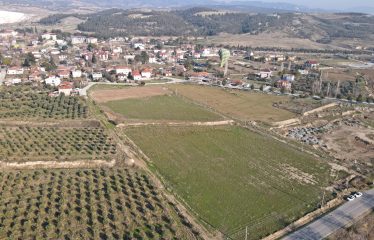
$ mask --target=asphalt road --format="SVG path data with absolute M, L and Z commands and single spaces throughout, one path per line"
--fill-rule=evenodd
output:
M 347 202 L 335 210 L 328 214 L 316 220 L 308 225 L 285 237 L 283 240 L 313 240 L 324 239 L 338 230 L 342 228 L 350 226 L 363 217 L 374 210 L 374 189 L 364 192 L 362 197 L 356 199 L 350 202 Z

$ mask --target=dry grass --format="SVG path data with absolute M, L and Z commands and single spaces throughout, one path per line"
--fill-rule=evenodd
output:
M 225 90 L 213 87 L 198 86 L 192 85 L 174 85 L 168 87 L 177 92 L 177 94 L 192 100 L 208 106 L 229 117 L 240 119 L 240 120 L 261 121 L 269 123 L 293 118 L 296 115 L 291 112 L 273 107 L 273 103 L 283 101 L 288 101 L 289 97 L 282 96 L 268 95 L 260 93 L 251 93 L 234 90 Z
M 112 101 L 128 99 L 132 99 L 148 97 L 164 95 L 170 93 L 170 92 L 167 88 L 161 87 L 155 87 L 151 86 L 153 87 L 131 87 L 120 89 L 114 89 L 96 90 L 92 92 L 91 97 L 97 102 L 102 103 Z

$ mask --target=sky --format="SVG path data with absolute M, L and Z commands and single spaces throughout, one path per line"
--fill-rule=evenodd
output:
M 374 9 L 374 0 L 262 0 L 260 1 L 267 2 L 285 2 L 300 5 L 302 5 L 313 8 L 330 9 L 346 9 L 360 7 L 373 7 Z

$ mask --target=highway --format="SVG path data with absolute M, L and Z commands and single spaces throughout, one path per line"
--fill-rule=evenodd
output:
M 363 193 L 363 196 L 352 201 L 344 203 L 344 204 L 328 214 L 318 219 L 306 226 L 298 230 L 283 238 L 283 240 L 315 240 L 324 239 L 338 230 L 342 228 L 347 227 L 352 225 L 366 215 L 373 211 L 374 207 L 374 188 L 368 191 Z

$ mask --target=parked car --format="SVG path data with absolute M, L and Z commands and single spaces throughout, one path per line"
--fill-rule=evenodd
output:
M 346 199 L 346 200 L 351 201 L 352 201 L 356 198 L 355 197 L 354 195 L 349 195 Z
M 352 194 L 356 197 L 354 198 L 358 198 L 362 196 L 363 194 L 360 192 L 356 192 Z

